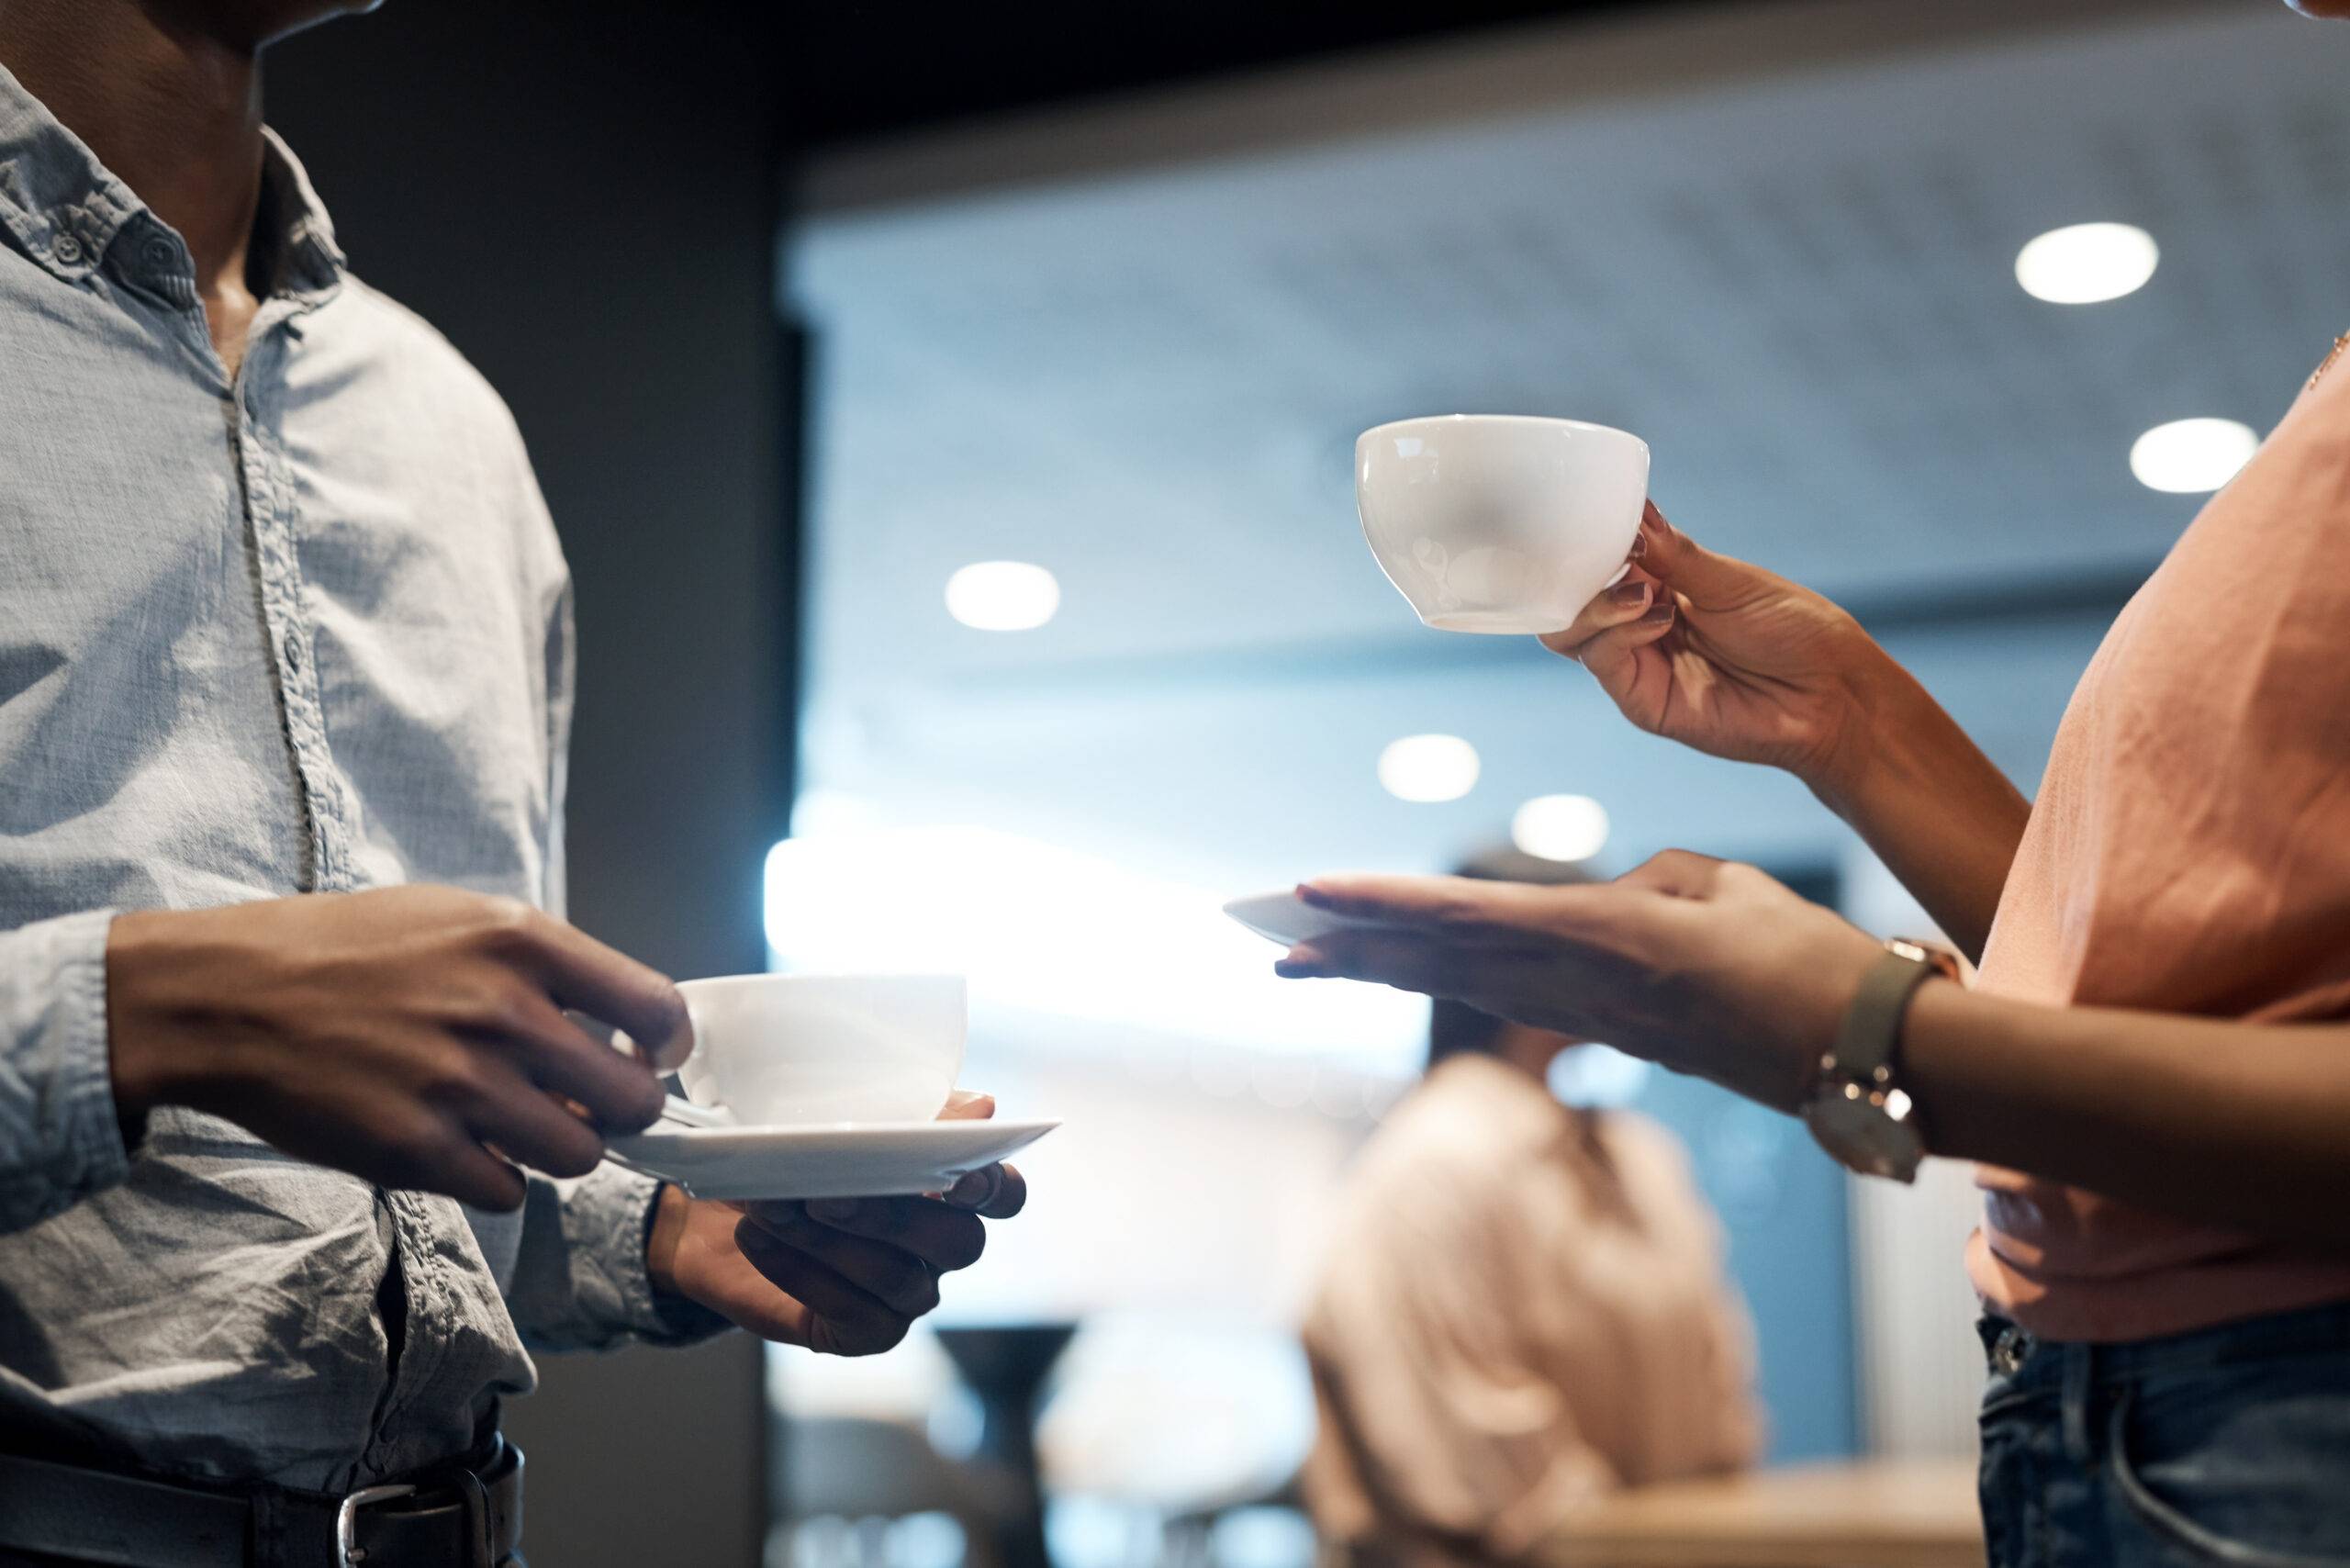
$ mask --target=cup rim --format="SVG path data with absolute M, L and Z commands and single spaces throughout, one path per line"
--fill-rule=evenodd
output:
M 1645 439 L 1625 430 L 1591 421 L 1565 417 L 1516 414 L 1456 412 L 1409 417 L 1384 422 L 1366 429 L 1357 437 L 1357 448 L 1372 437 L 1405 427 L 1461 421 L 1523 424 L 1559 427 L 1594 434 L 1619 437 L 1635 444 L 1645 454 L 1651 449 Z

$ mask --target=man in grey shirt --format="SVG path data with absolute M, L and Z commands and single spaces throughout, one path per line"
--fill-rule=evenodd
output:
M 371 1568 L 440 1558 L 430 1518 L 453 1518 L 480 1562 L 511 1550 L 511 1462 L 497 1456 L 497 1400 L 532 1385 L 526 1349 L 688 1341 L 733 1324 L 826 1352 L 885 1350 L 936 1302 L 936 1273 L 977 1260 L 981 1222 L 1020 1206 L 1017 1174 L 983 1171 L 941 1201 L 869 1200 L 820 1218 L 797 1204 L 738 1213 L 599 1163 L 602 1132 L 643 1126 L 659 1105 L 658 1080 L 567 1018 L 584 1012 L 675 1053 L 686 1024 L 669 981 L 563 923 L 562 810 L 573 666 L 567 571 L 513 423 L 498 398 L 432 329 L 352 276 L 301 166 L 260 124 L 258 54 L 267 41 L 344 7 L 320 0 L 11 0 L 0 5 L 0 1561 L 326 1562 L 342 1497 L 400 1480 L 350 1518 Z

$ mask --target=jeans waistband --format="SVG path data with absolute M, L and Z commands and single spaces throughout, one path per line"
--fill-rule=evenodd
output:
M 1993 1374 L 2008 1377 L 2015 1392 L 2062 1386 L 2068 1361 L 2087 1360 L 2090 1381 L 2100 1385 L 2131 1382 L 2153 1376 L 2331 1350 L 2350 1351 L 2350 1302 L 2230 1322 L 2154 1339 L 2086 1345 L 2043 1340 L 1998 1316 L 1986 1316 L 1977 1324 Z

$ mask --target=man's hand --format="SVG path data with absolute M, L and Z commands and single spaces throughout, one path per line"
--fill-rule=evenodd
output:
M 1669 1068 L 1706 1077 L 1780 1110 L 1793 1110 L 1880 947 L 1870 936 L 1752 867 L 1669 850 L 1610 884 L 1551 887 L 1443 878 L 1367 876 L 1320 879 L 1299 890 L 1310 905 L 1380 924 L 1374 928 L 1350 928 L 1297 946 L 1276 968 L 1286 978 L 1350 977 L 1455 1000 L 1517 1022 L 1611 1045 Z
M 882 1352 L 901 1343 L 913 1321 L 939 1305 L 938 1275 L 975 1263 L 985 1247 L 983 1218 L 1010 1218 L 1025 1204 L 1025 1182 L 1013 1167 L 997 1165 L 972 1173 L 939 1197 L 895 1197 L 738 1204 L 690 1198 L 675 1187 L 664 1187 L 646 1250 L 648 1270 L 657 1289 L 692 1300 L 762 1338 L 829 1354 L 855 1356 Z M 958 1092 L 941 1119 L 984 1119 L 995 1111 L 990 1097 Z
M 106 956 L 110 1061 L 115 1098 L 128 1137 L 136 1137 L 151 1107 L 174 1103 L 224 1116 L 286 1151 L 389 1187 L 438 1191 L 483 1208 L 512 1210 L 524 1201 L 520 1163 L 557 1176 L 586 1174 L 603 1156 L 602 1132 L 638 1130 L 658 1115 L 663 1089 L 652 1067 L 622 1055 L 565 1015 L 571 1009 L 623 1028 L 665 1065 L 680 1058 L 691 1043 L 683 1001 L 665 977 L 524 903 L 438 886 L 280 899 L 200 911 L 126 913 L 112 923 Z

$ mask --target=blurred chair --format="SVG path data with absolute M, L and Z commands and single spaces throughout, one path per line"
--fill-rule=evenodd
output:
M 1307 1568 L 1312 1553 L 1303 1517 L 1274 1518 L 1293 1496 L 1292 1479 L 1313 1437 L 1315 1410 L 1303 1357 L 1290 1335 L 1248 1321 L 1218 1321 L 1139 1312 L 1091 1318 L 1064 1361 L 1038 1432 L 1053 1502 L 1047 1531 L 1056 1568 Z
M 782 1521 L 768 1544 L 767 1568 L 997 1568 L 990 1542 L 997 1504 L 979 1482 L 939 1454 L 921 1429 L 909 1423 L 840 1416 L 792 1420 L 787 1426 L 778 1505 Z
M 1255 1496 L 1229 1499 L 1199 1509 L 1172 1513 L 1164 1519 L 1158 1568 L 1312 1568 L 1317 1558 L 1317 1540 L 1304 1503 L 1299 1476 L 1293 1474 L 1283 1483 Z
M 1136 1503 L 1083 1496 L 1057 1500 L 1049 1506 L 1047 1533 L 1055 1568 L 1314 1568 L 1318 1553 L 1314 1529 L 1301 1505 L 1293 1500 L 1266 1500 L 1201 1511 L 1170 1514 Z

